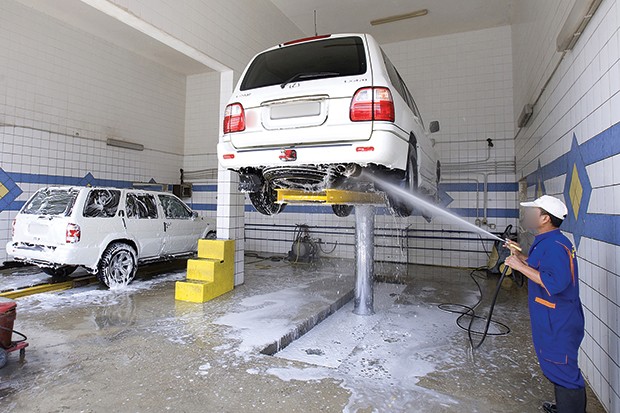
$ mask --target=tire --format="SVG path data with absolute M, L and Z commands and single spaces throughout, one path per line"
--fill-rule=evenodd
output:
M 8 360 L 8 352 L 1 348 L 0 349 L 0 369 L 4 367 L 6 364 Z
M 339 204 L 337 205 L 332 205 L 332 209 L 335 215 L 339 217 L 346 217 L 350 215 L 353 210 L 354 206 L 352 205 L 345 205 Z
M 210 231 L 205 235 L 204 239 L 213 240 L 217 239 L 217 236 L 215 231 Z
M 406 168 L 403 184 L 404 189 L 411 193 L 415 193 L 418 189 L 419 181 L 418 170 L 417 155 L 414 149 L 415 139 L 412 139 L 409 145 L 407 160 L 407 170 Z M 391 208 L 396 216 L 401 217 L 407 217 L 411 215 L 413 211 L 413 207 L 408 203 L 396 198 L 396 199 L 388 196 L 389 207 Z
M 97 270 L 97 277 L 100 282 L 108 287 L 123 287 L 130 283 L 135 277 L 137 270 L 137 255 L 134 248 L 124 243 L 117 242 L 111 244 L 104 252 L 99 262 Z
M 57 268 L 45 267 L 40 267 L 40 268 L 44 273 L 49 275 L 55 278 L 63 278 L 68 276 L 72 274 L 78 267 L 76 266 L 62 266 Z
M 276 203 L 277 199 L 277 193 L 269 184 L 265 182 L 262 189 L 257 192 L 249 193 L 250 200 L 255 209 L 261 214 L 269 216 L 276 215 L 283 211 L 285 207 L 285 204 L 280 204 Z

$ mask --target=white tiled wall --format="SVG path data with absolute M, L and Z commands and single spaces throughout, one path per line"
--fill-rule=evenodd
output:
M 512 56 L 510 26 L 383 45 L 384 50 L 398 69 L 417 102 L 425 122 L 440 120 L 441 132 L 432 136 L 437 142 L 436 147 L 442 162 L 474 161 L 487 158 L 487 137 L 494 140 L 490 160 L 501 162 L 513 159 Z M 429 225 L 422 217 L 396 219 L 388 215 L 378 215 L 376 221 L 377 231 L 386 235 L 377 237 L 376 258 L 380 260 L 399 261 L 404 260 L 399 245 L 409 242 L 409 262 L 476 267 L 486 263 L 487 257 L 476 235 L 441 232 L 460 229 L 439 218 Z M 352 257 L 354 252 L 353 217 L 337 218 L 329 209 L 325 213 L 287 212 L 275 217 L 264 217 L 255 212 L 246 212 L 247 249 L 282 253 L 290 249 L 294 225 L 304 223 L 321 228 L 314 229 L 314 236 L 330 243 L 323 247 L 328 251 L 338 241 L 334 255 Z M 481 219 L 483 214 L 483 193 L 469 192 L 448 192 L 454 199 L 449 208 L 475 208 L 478 195 Z M 516 190 L 489 193 L 489 210 L 516 209 Z M 476 179 L 482 186 L 483 176 L 459 172 L 459 175 L 444 175 L 446 183 L 473 183 Z M 515 174 L 489 176 L 489 182 L 515 183 Z M 509 223 L 515 223 L 515 218 L 490 218 L 489 222 L 502 229 Z M 393 235 L 408 227 L 410 231 L 408 241 Z M 475 215 L 465 218 L 472 223 L 476 219 Z M 440 238 L 458 238 L 453 240 Z
M 185 77 L 94 37 L 61 23 L 11 0 L 0 2 L 0 166 L 5 172 L 66 177 L 84 177 L 89 171 L 95 178 L 128 181 L 147 181 L 152 178 L 159 182 L 177 182 L 179 169 L 182 163 L 185 115 Z M 109 136 L 143 144 L 146 150 L 140 152 L 106 146 L 105 141 Z M 0 246 L 8 241 L 14 211 L 0 212 Z M 35 189 L 46 184 L 24 184 L 17 182 L 24 192 L 18 199 L 24 201 Z M 7 258 L 3 246 L 0 250 L 0 263 Z
M 604 0 L 572 52 L 568 52 L 539 101 L 530 124 L 520 132 L 515 143 L 519 176 L 528 176 L 537 170 L 539 161 L 543 167 L 569 152 L 574 133 L 579 145 L 598 138 L 598 134 L 611 128 L 617 130 L 620 114 L 620 34 L 618 30 L 620 19 L 620 5 L 617 0 Z M 603 404 L 611 412 L 620 412 L 620 338 L 619 308 L 620 288 L 620 249 L 617 233 L 614 242 L 606 242 L 582 236 L 578 249 L 580 277 L 580 290 L 586 317 L 586 334 L 580 354 L 580 362 L 582 370 Z M 555 50 L 556 36 L 573 2 L 569 0 L 538 1 L 526 0 L 515 3 L 515 20 L 513 31 L 515 114 L 519 113 L 523 105 L 533 101 L 561 56 Z M 585 168 L 593 189 L 587 212 L 600 215 L 611 223 L 618 211 L 620 195 L 620 156 L 593 162 Z M 563 198 L 566 174 L 544 181 L 547 193 Z M 568 170 L 573 166 L 569 164 L 561 166 Z M 534 189 L 529 187 L 530 196 L 534 196 Z M 586 226 L 591 217 L 584 217 Z M 594 154 L 605 149 L 601 147 Z

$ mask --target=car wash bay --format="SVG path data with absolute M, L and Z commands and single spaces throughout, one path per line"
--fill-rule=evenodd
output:
M 234 290 L 201 304 L 175 300 L 175 283 L 189 275 L 184 260 L 142 266 L 134 283 L 113 291 L 79 279 L 89 276 L 82 268 L 63 281 L 73 288 L 18 297 L 15 329 L 29 336 L 24 361 L 14 351 L 0 372 L 1 410 L 14 411 L 195 411 L 538 411 L 542 402 L 553 398 L 552 387 L 541 374 L 531 342 L 526 289 L 507 281 L 501 290 L 493 317 L 510 328 L 509 335 L 489 336 L 480 348 L 472 352 L 465 332 L 456 325 L 457 315 L 438 308 L 441 303 L 475 304 L 483 291 L 479 314 L 486 316 L 499 275 L 473 269 L 487 266 L 494 242 L 440 217 L 394 218 L 385 207 L 378 207 L 374 219 L 374 316 L 352 314 L 355 282 L 355 215 L 339 219 L 324 205 L 288 205 L 283 213 L 270 217 L 259 214 L 237 189 L 237 173 L 218 169 L 216 150 L 226 104 L 245 66 L 255 54 L 285 41 L 315 35 L 313 10 L 317 9 L 317 33 L 369 33 L 376 38 L 412 93 L 425 121 L 440 120 L 441 130 L 432 136 L 442 165 L 438 204 L 483 229 L 499 235 L 510 224 L 524 246 L 532 239 L 521 227 L 518 203 L 546 193 L 564 200 L 570 213 L 561 228 L 576 247 L 586 328 L 578 359 L 588 386 L 588 411 L 620 412 L 620 277 L 618 206 L 620 202 L 620 5 L 617 0 L 473 1 L 456 9 L 453 2 L 340 2 L 336 5 L 303 1 L 173 2 L 5 0 L 0 7 L 0 245 L 12 238 L 12 223 L 25 202 L 39 188 L 58 185 L 122 187 L 143 186 L 163 190 L 174 184 L 192 184 L 182 199 L 199 214 L 217 221 L 217 239 L 234 241 Z M 53 281 L 34 266 L 16 266 L 1 247 L 0 291 L 8 292 Z M 369 22 L 426 8 L 426 15 L 374 25 Z M 314 251 L 311 263 L 301 249 Z M 491 333 L 506 331 L 493 323 Z

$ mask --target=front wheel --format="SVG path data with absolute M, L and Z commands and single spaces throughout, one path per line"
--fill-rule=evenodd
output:
M 133 247 L 123 243 L 112 243 L 105 251 L 102 256 L 98 265 L 97 277 L 99 281 L 108 287 L 122 287 L 128 285 L 135 277 L 137 270 L 137 254 Z
M 77 268 L 77 266 L 70 266 L 66 265 L 68 266 L 62 266 L 57 268 L 47 267 L 40 267 L 40 268 L 44 273 L 49 275 L 55 278 L 63 278 L 68 276 L 72 274 Z
M 278 214 L 284 210 L 286 204 L 281 204 L 277 203 L 277 193 L 266 181 L 258 192 L 253 192 L 249 193 L 249 197 L 252 204 L 259 213 L 270 216 Z

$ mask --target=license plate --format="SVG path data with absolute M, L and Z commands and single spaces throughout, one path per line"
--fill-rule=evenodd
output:
M 318 116 L 321 112 L 321 104 L 317 101 L 310 102 L 300 102 L 271 105 L 270 118 L 273 120 L 305 117 Z

